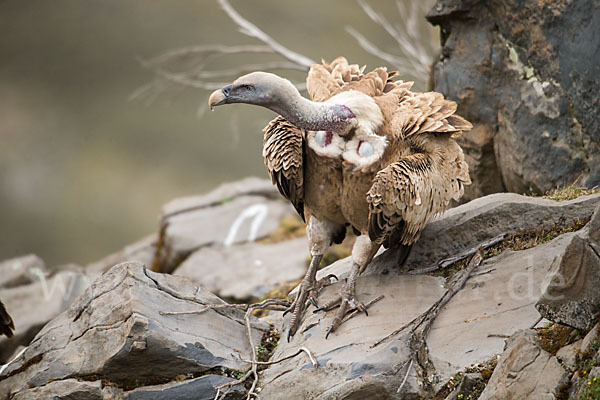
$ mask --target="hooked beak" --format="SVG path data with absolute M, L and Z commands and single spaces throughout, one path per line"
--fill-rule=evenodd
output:
M 230 84 L 220 89 L 219 89 L 213 92 L 210 96 L 208 102 L 208 104 L 211 109 L 215 106 L 221 105 L 227 103 L 227 99 L 232 88 L 232 84 Z

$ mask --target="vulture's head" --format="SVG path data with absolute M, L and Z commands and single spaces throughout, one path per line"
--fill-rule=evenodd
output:
M 225 104 L 242 103 L 257 105 L 269 108 L 272 108 L 287 98 L 299 95 L 296 89 L 291 82 L 272 73 L 260 72 L 254 72 L 236 79 L 233 83 L 213 92 L 209 98 L 209 107 L 213 107 Z

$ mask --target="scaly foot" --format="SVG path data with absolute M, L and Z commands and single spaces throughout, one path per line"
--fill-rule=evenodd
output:
M 368 313 L 365 306 L 356 299 L 355 290 L 356 283 L 360 270 L 360 266 L 356 263 L 354 263 L 349 276 L 338 297 L 329 302 L 321 307 L 317 308 L 314 312 L 331 310 L 339 304 L 339 308 L 336 312 L 332 324 L 328 330 L 325 337 L 327 339 L 330 333 L 337 329 L 345 320 L 347 313 L 356 310 L 364 312 L 367 317 Z
M 287 337 L 289 343 L 290 338 L 295 334 L 299 327 L 302 319 L 302 315 L 308 306 L 309 302 L 318 307 L 317 298 L 319 290 L 331 283 L 331 279 L 333 278 L 337 280 L 336 276 L 332 274 L 326 276 L 318 281 L 315 279 L 317 268 L 323 256 L 314 256 L 307 272 L 300 286 L 296 298 L 290 307 L 284 312 L 284 316 L 290 311 L 292 315 Z

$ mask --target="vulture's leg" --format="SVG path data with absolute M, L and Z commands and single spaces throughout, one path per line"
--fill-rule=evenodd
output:
M 345 233 L 345 226 L 326 221 L 321 221 L 316 218 L 311 216 L 307 225 L 307 232 L 309 240 L 309 245 L 312 258 L 308 269 L 298 291 L 296 298 L 290 307 L 284 313 L 292 312 L 292 316 L 288 333 L 288 340 L 295 334 L 301 323 L 302 316 L 310 302 L 317 307 L 317 296 L 320 289 L 330 284 L 332 278 L 338 279 L 333 275 L 329 275 L 317 281 L 316 274 L 319 265 L 325 252 L 337 238 Z
M 407 260 L 410 255 L 413 245 L 408 245 L 400 244 L 400 246 L 398 250 L 397 261 L 397 265 L 401 267 L 403 267 Z
M 326 337 L 341 325 L 347 313 L 353 309 L 357 309 L 368 315 L 366 309 L 363 304 L 356 299 L 355 289 L 356 285 L 356 280 L 373 258 L 381 245 L 373 242 L 369 239 L 367 235 L 362 235 L 357 238 L 352 251 L 353 264 L 348 278 L 340 293 L 340 296 L 316 310 L 328 310 L 339 304 L 339 308 L 336 312 L 331 326 L 327 332 Z

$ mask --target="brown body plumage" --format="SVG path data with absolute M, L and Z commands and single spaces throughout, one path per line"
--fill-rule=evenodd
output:
M 401 241 L 408 246 L 416 241 L 427 222 L 435 215 L 445 210 L 452 199 L 458 200 L 463 195 L 463 185 L 470 183 L 467 164 L 455 139 L 462 131 L 472 128 L 469 123 L 455 114 L 457 104 L 444 98 L 440 93 L 416 93 L 409 91 L 411 83 L 391 80 L 396 75 L 379 68 L 363 76 L 356 65 L 348 65 L 344 58 L 338 58 L 331 63 L 313 66 L 307 80 L 309 93 L 313 101 L 323 101 L 342 91 L 356 90 L 372 96 L 384 115 L 384 125 L 377 134 L 386 137 L 389 142 L 381 159 L 372 165 L 358 170 L 341 158 L 336 159 L 320 156 L 308 146 L 304 146 L 305 132 L 278 116 L 266 128 L 263 154 L 269 174 L 284 196 L 294 204 L 297 210 L 338 223 L 350 223 L 359 231 L 381 243 L 396 229 L 402 229 Z
M 470 129 L 472 125 L 456 114 L 456 104 L 437 93 L 417 93 L 409 91 L 412 83 L 395 80 L 397 73 L 378 68 L 366 74 L 356 65 L 349 65 L 342 56 L 331 62 L 314 65 L 308 74 L 307 87 L 312 102 L 302 99 L 289 88 L 290 103 L 302 111 L 280 104 L 286 96 L 278 95 L 277 105 L 251 100 L 230 101 L 262 105 L 281 113 L 265 129 L 263 156 L 270 176 L 284 197 L 288 198 L 307 223 L 310 248 L 313 260 L 294 305 L 290 334 L 295 333 L 307 299 L 314 298 L 325 282 L 316 282 L 314 275 L 323 254 L 330 245 L 343 239 L 346 225 L 350 224 L 361 234 L 353 249 L 354 267 L 340 297 L 341 305 L 330 330 L 337 328 L 351 305 L 361 303 L 354 300 L 354 285 L 357 277 L 369 263 L 380 246 L 413 245 L 430 219 L 446 209 L 452 199 L 458 200 L 463 194 L 463 185 L 470 183 L 467 164 L 455 139 L 462 131 Z M 257 80 L 271 80 L 272 76 L 250 75 L 235 81 L 232 88 L 254 85 Z M 224 104 L 216 91 L 211 98 L 211 104 Z M 300 114 L 310 114 L 308 123 Z

